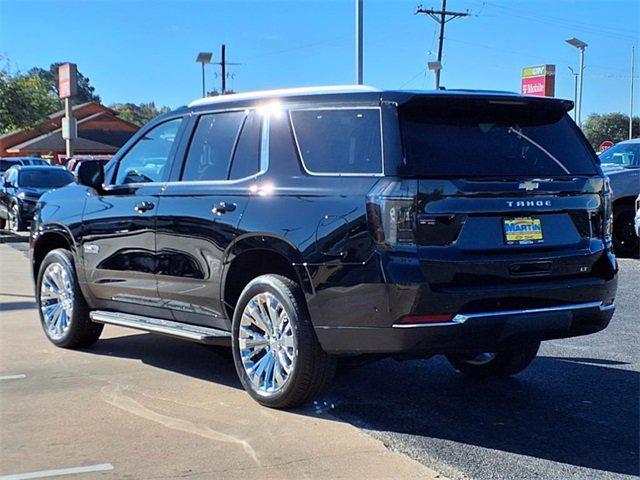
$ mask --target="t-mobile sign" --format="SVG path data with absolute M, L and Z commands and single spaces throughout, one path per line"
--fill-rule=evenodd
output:
M 554 97 L 555 93 L 555 65 L 543 65 L 537 66 L 523 68 L 521 82 L 521 91 L 523 95 L 544 96 Z

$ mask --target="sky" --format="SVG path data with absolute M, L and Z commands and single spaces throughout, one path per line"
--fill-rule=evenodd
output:
M 199 51 L 213 51 L 215 61 L 220 61 L 220 44 L 227 44 L 227 61 L 241 64 L 228 67 L 232 77 L 228 86 L 237 91 L 300 86 L 354 83 L 354 0 L 170 1 L 64 1 L 0 0 L 0 54 L 8 58 L 13 72 L 61 61 L 75 62 L 106 104 L 126 102 L 150 102 L 175 108 L 201 96 L 201 66 L 194 61 Z M 636 93 L 633 112 L 640 115 L 640 31 L 640 0 L 448 0 L 447 9 L 471 14 L 446 23 L 442 79 L 444 87 L 519 91 L 521 68 L 534 65 L 556 64 L 556 96 L 574 99 L 574 79 L 568 67 L 578 70 L 579 52 L 563 40 L 574 36 L 588 43 L 585 63 L 583 113 L 629 112 L 632 44 L 636 46 Z M 414 15 L 419 0 L 364 0 L 364 83 L 386 89 L 433 89 L 433 74 L 426 70 L 426 62 L 435 60 L 437 45 L 437 23 L 425 15 Z M 210 64 L 206 69 L 207 89 L 220 88 L 220 68 Z M 425 8 L 439 8 L 441 0 L 422 0 Z

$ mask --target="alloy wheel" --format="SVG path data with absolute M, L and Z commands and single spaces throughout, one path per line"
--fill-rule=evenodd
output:
M 240 322 L 238 336 L 238 343 L 241 361 L 245 372 L 255 392 L 263 396 L 271 396 L 281 391 L 291 377 L 296 365 L 297 353 L 297 341 L 290 318 L 284 306 L 275 296 L 268 292 L 258 294 L 251 298 L 244 308 Z
M 57 340 L 61 339 L 69 328 L 73 313 L 74 297 L 74 293 L 71 274 L 61 263 L 51 263 L 47 267 L 42 277 L 39 296 L 40 304 L 46 330 L 48 334 L 52 339 Z

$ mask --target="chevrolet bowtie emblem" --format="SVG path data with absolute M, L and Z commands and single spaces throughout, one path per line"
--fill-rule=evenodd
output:
M 538 182 L 530 181 L 526 181 L 519 184 L 518 188 L 521 189 L 528 191 L 531 191 L 539 188 L 539 184 Z

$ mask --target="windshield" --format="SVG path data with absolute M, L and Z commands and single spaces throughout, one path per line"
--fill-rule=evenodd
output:
M 20 171 L 18 183 L 21 187 L 44 188 L 57 188 L 71 183 L 74 179 L 73 175 L 69 172 L 65 170 L 57 168 L 48 168 L 46 169 L 33 169 Z
M 405 161 L 400 174 L 431 177 L 512 177 L 590 175 L 597 174 L 593 153 L 562 108 L 555 105 L 530 105 L 525 102 L 460 99 L 447 98 L 430 100 L 400 110 L 400 115 Z
M 0 160 L 0 173 L 6 172 L 8 169 L 15 165 L 16 165 L 20 164 L 16 161 L 6 160 Z
M 638 166 L 640 163 L 640 143 L 619 143 L 601 153 L 599 158 L 602 166 L 620 166 L 625 167 Z

